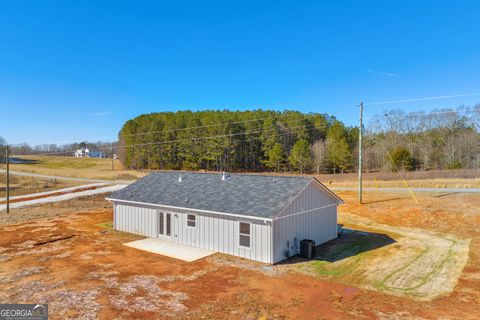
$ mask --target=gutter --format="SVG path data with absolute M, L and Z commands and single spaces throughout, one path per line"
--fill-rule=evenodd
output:
M 252 216 L 228 213 L 213 211 L 198 209 L 182 207 L 173 206 L 156 204 L 142 202 L 127 200 L 118 199 L 110 198 L 106 198 L 106 200 L 113 202 L 125 203 L 130 204 L 136 204 L 163 208 L 167 208 L 179 210 L 185 210 L 194 212 L 198 212 L 219 215 L 223 215 L 242 218 L 263 221 L 266 225 L 268 221 L 272 221 L 275 219 L 264 217 Z

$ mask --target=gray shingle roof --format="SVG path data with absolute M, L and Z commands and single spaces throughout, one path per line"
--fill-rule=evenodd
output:
M 314 178 L 298 177 L 287 177 L 240 174 L 229 174 L 226 179 L 222 181 L 222 174 L 174 172 L 154 172 L 119 191 L 115 192 L 108 198 L 114 200 L 122 200 L 169 206 L 236 214 L 268 218 L 272 217 L 311 182 Z M 182 181 L 178 181 L 181 173 Z

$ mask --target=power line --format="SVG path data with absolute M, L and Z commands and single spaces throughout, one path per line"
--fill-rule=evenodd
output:
M 267 128 L 262 128 L 257 131 L 246 132 L 242 132 L 230 134 L 217 135 L 208 137 L 198 137 L 186 139 L 162 141 L 140 144 L 135 144 L 120 146 L 116 146 L 116 148 L 126 148 L 131 146 L 154 145 L 200 140 L 234 136 L 261 132 L 277 126 L 275 123 Z M 432 112 L 413 113 L 397 115 L 389 115 L 389 114 L 366 117 L 363 119 L 399 118 L 413 117 L 420 116 L 428 116 L 434 114 L 443 114 L 470 113 L 480 112 L 480 109 L 467 109 L 463 110 L 455 110 Z M 277 117 L 267 117 L 265 118 L 250 119 L 248 120 L 231 122 L 186 128 L 171 129 L 170 131 L 176 131 L 207 127 L 220 126 L 236 123 L 240 123 L 258 121 L 275 118 Z M 21 155 L 53 155 L 70 154 L 73 150 L 68 151 L 52 152 L 25 154 Z M 132 136 L 136 135 L 149 134 L 163 132 L 169 132 L 167 131 L 156 131 L 154 132 L 144 132 L 132 134 Z M 112 146 L 97 148 L 97 150 L 111 150 Z M 313 123 L 309 125 L 292 127 L 286 128 L 290 130 L 291 129 L 314 125 Z M 299 122 L 306 119 L 297 119 L 296 122 Z
M 255 131 L 234 133 L 218 135 L 202 137 L 198 137 L 183 139 L 172 140 L 152 142 L 139 144 L 134 144 L 119 146 L 115 146 L 115 148 L 124 148 L 141 146 L 152 145 L 159 145 L 183 142 L 194 141 L 199 141 L 207 139 L 221 138 L 228 137 L 258 133 L 268 131 L 272 128 L 278 126 L 274 124 L 266 128 L 259 128 Z M 363 119 L 389 118 L 401 118 L 419 116 L 427 116 L 433 114 L 451 114 L 469 112 L 480 112 L 480 110 L 473 109 L 475 110 L 456 110 L 448 111 L 430 112 L 410 114 L 400 115 L 388 115 L 367 117 Z M 56 155 L 69 154 L 73 152 L 73 150 L 68 151 L 52 152 L 35 153 L 29 154 L 21 154 L 24 155 Z M 290 127 L 287 127 L 288 130 L 305 127 L 311 126 L 315 126 L 315 124 L 309 124 L 311 125 L 306 125 Z M 113 148 L 111 146 L 105 147 L 97 148 L 97 150 L 110 150 Z M 274 118 L 275 117 L 269 117 L 267 118 L 251 119 L 246 121 L 258 121 L 258 120 Z M 214 124 L 217 126 L 234 123 L 240 123 L 240 121 L 235 122 L 231 122 L 222 124 Z M 305 119 L 298 119 L 297 122 L 304 120 Z M 176 129 L 172 130 L 180 131 Z M 146 132 L 141 134 L 147 134 Z
M 164 130 L 147 132 L 143 132 L 128 134 L 120 134 L 118 135 L 122 137 L 131 136 L 144 135 L 158 133 L 174 132 L 178 131 L 191 130 L 210 127 L 224 126 L 232 124 L 244 123 L 248 122 L 252 122 L 266 120 L 270 119 L 277 118 L 276 116 L 272 116 L 272 117 L 261 118 L 230 122 L 207 125 L 197 126 L 193 127 L 179 128 Z M 278 115 L 281 116 L 283 115 Z
M 9 167 L 10 163 L 9 156 L 9 147 L 7 144 L 5 148 L 6 168 L 6 210 L 7 214 L 10 213 L 10 180 Z
M 382 142 L 380 140 L 380 143 L 382 147 L 387 154 L 389 158 L 395 169 L 401 178 L 406 188 L 407 188 L 415 202 L 419 205 L 420 204 L 416 197 L 415 196 L 412 190 L 405 179 L 404 178 L 395 162 L 392 157 L 390 153 Z
M 459 97 L 475 96 L 479 96 L 480 94 L 480 93 L 468 93 L 466 94 L 457 94 L 453 95 L 437 96 L 431 97 L 415 98 L 398 100 L 384 101 L 364 104 L 364 106 L 384 105 L 388 104 L 403 103 L 413 102 L 438 100 L 454 98 Z
M 82 138 L 65 140 L 61 140 L 51 141 L 47 143 L 37 143 L 34 145 L 39 146 L 46 145 L 59 144 L 63 144 L 74 143 L 79 141 L 83 141 L 102 142 L 106 144 L 110 142 L 105 142 L 105 139 L 110 138 L 115 138 L 116 136 L 111 135 L 113 136 L 109 136 L 90 138 Z M 29 145 L 26 143 L 18 143 L 14 144 L 10 144 L 10 146 L 14 146 L 19 147 L 26 145 Z
M 164 130 L 153 131 L 141 132 L 129 134 L 119 134 L 118 136 L 123 137 L 132 136 L 145 135 L 159 133 L 175 132 L 179 131 L 192 130 L 204 128 L 223 126 L 228 126 L 226 125 L 234 124 L 252 122 L 274 119 L 286 116 L 284 112 L 283 114 L 279 114 L 275 116 L 237 121 L 198 126 L 193 127 L 177 128 L 170 129 Z M 108 136 L 102 137 L 83 139 L 75 139 L 59 141 L 56 141 L 48 143 L 36 144 L 39 145 L 45 145 L 59 143 L 63 143 L 75 141 L 89 141 L 87 140 L 93 141 L 108 138 L 113 138 L 117 136 Z M 15 145 L 20 146 L 23 144 L 21 143 Z
M 243 133 L 228 134 L 213 136 L 211 137 L 227 137 L 233 135 L 238 135 L 245 134 L 262 132 L 272 128 L 277 127 L 277 124 L 270 125 L 266 128 L 263 128 L 261 123 L 257 129 L 258 131 L 249 132 Z M 69 151 L 53 152 L 47 152 L 28 154 L 21 154 L 24 155 L 47 155 L 64 154 L 68 154 L 74 151 L 70 150 Z M 202 139 L 202 137 L 194 138 L 179 140 L 158 141 L 152 144 L 172 143 L 174 143 L 177 141 L 185 141 Z M 289 127 L 284 128 L 289 130 L 293 128 L 303 127 L 307 126 L 315 126 L 315 124 L 306 125 Z M 111 144 L 109 147 L 105 147 L 97 148 L 97 150 L 111 150 Z M 303 118 L 293 121 L 298 123 L 306 119 Z M 276 117 L 267 117 L 269 118 L 254 119 L 257 120 L 274 118 Z M 284 125 L 284 123 L 280 122 L 278 124 L 279 126 Z M 115 146 L 118 147 L 129 147 L 127 146 Z M 226 125 L 224 123 L 217 125 Z M 139 146 L 141 144 L 136 144 L 135 146 Z M 251 119 L 247 121 L 255 121 Z M 131 147 L 134 146 L 132 143 Z M 236 122 L 234 123 L 239 123 L 240 122 Z M 245 121 L 241 121 L 241 122 L 245 122 Z M 230 123 L 225 123 L 228 124 Z
M 363 178 L 362 174 L 363 160 L 363 152 L 362 148 L 363 136 L 363 106 L 364 108 L 363 102 L 360 102 L 359 127 L 359 132 L 358 153 L 358 196 L 359 204 L 362 205 L 363 191 Z
M 162 141 L 141 143 L 137 144 L 123 145 L 115 146 L 115 148 L 125 148 L 146 146 L 153 145 L 160 145 L 176 143 L 192 141 L 198 141 L 210 139 L 230 137 L 257 133 L 261 133 L 266 131 L 270 131 L 276 125 L 272 125 L 267 130 L 263 128 L 259 130 L 254 131 L 233 133 L 227 134 L 199 137 L 185 139 L 181 139 Z M 65 151 L 63 152 L 52 152 L 29 154 L 21 154 L 24 155 L 54 155 L 69 154 L 73 151 Z M 289 130 L 297 128 L 305 128 L 312 127 L 311 130 L 315 129 L 316 124 L 308 124 L 310 125 L 295 126 L 286 128 Z M 98 148 L 98 150 L 110 150 L 111 146 L 108 147 Z
M 373 116 L 365 117 L 365 119 L 369 119 L 388 118 L 403 118 L 407 117 L 426 116 L 440 114 L 445 114 L 466 113 L 480 113 L 480 109 L 464 109 L 466 110 L 461 110 L 441 111 L 423 112 L 413 113 L 394 115 L 390 114 L 378 115 Z
M 142 132 L 127 134 L 118 134 L 118 136 L 108 136 L 92 138 L 84 138 L 67 140 L 59 141 L 55 141 L 47 143 L 35 144 L 38 145 L 47 145 L 52 144 L 73 142 L 80 141 L 100 141 L 107 138 L 125 137 L 132 136 L 145 135 L 159 133 L 175 132 L 179 131 L 192 130 L 204 128 L 223 126 L 234 124 L 252 122 L 278 118 L 286 116 L 288 114 L 282 113 L 276 114 L 278 115 L 268 117 L 236 121 L 231 122 L 197 126 L 193 127 L 180 128 L 176 128 L 164 130 Z M 397 100 L 369 103 L 364 103 L 363 106 L 383 105 L 388 104 L 410 102 L 421 101 L 436 100 L 452 98 L 457 97 L 476 96 L 480 95 L 480 93 L 470 93 L 466 94 L 448 95 L 443 96 L 420 98 Z M 24 143 L 18 143 L 13 146 L 22 146 Z M 370 119 L 375 117 L 366 117 L 366 119 Z

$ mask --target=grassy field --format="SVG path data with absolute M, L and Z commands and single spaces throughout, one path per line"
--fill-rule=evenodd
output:
M 19 158 L 31 160 L 31 163 L 19 164 L 12 164 L 11 169 L 17 171 L 29 172 L 50 175 L 84 178 L 114 180 L 134 180 L 148 174 L 149 170 L 138 171 L 125 169 L 119 160 L 115 160 L 115 169 L 113 172 L 111 159 L 104 159 L 82 158 L 50 156 L 23 156 Z M 443 188 L 480 188 L 480 170 L 464 170 L 459 170 L 435 171 L 413 172 L 406 172 L 402 174 L 407 181 L 410 187 Z M 378 173 L 364 173 L 364 187 L 382 188 L 391 187 L 405 187 L 398 173 L 388 172 L 382 172 Z M 332 175 L 334 174 L 315 175 L 321 182 L 330 187 L 356 187 L 357 179 L 357 174 L 350 173 Z M 0 168 L 4 168 L 4 165 L 0 165 Z
M 40 179 L 31 177 L 27 177 L 11 175 L 10 180 L 10 195 L 13 196 L 28 194 L 32 194 L 42 192 L 56 190 L 80 185 L 83 183 L 72 181 L 65 181 L 53 179 Z M 0 198 L 4 197 L 6 189 L 6 174 L 0 172 Z
M 460 169 L 458 170 L 439 170 L 402 172 L 401 175 L 396 172 L 386 172 L 364 173 L 363 178 L 364 186 L 373 188 L 404 187 L 405 185 L 402 180 L 401 176 L 405 179 L 410 187 L 427 188 L 480 188 L 480 170 L 476 169 Z M 355 187 L 358 177 L 358 173 L 347 173 L 345 174 L 326 174 L 316 175 L 317 178 L 324 183 L 333 187 Z
M 112 170 L 112 163 L 111 159 L 97 158 L 81 158 L 58 156 L 22 156 L 17 158 L 30 160 L 30 163 L 14 164 L 10 165 L 11 170 L 16 171 L 28 172 L 47 175 L 95 179 L 118 180 L 134 180 L 145 175 L 145 172 L 129 170 L 125 170 L 119 160 L 115 160 L 115 170 Z M 0 165 L 0 168 L 5 168 L 5 165 Z

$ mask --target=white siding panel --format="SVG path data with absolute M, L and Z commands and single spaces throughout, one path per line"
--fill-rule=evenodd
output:
M 301 214 L 288 216 L 273 221 L 273 240 L 274 246 L 273 263 L 281 261 L 285 259 L 284 253 L 287 249 L 287 241 L 289 244 L 289 249 L 290 255 L 297 254 L 300 247 L 300 241 L 304 239 L 309 239 L 314 240 L 317 245 L 333 239 L 337 237 L 337 206 L 328 207 Z
M 149 237 L 157 237 L 158 233 L 157 229 L 158 225 L 158 218 L 157 211 L 154 209 L 136 207 L 118 204 L 115 204 L 115 216 L 114 220 L 115 224 L 115 230 L 138 234 Z
M 238 256 L 263 262 L 270 263 L 271 259 L 271 249 L 270 230 L 271 226 L 262 221 L 252 220 L 247 222 L 251 222 L 251 248 L 247 249 L 238 247 L 238 235 L 239 221 L 245 221 L 245 220 L 227 216 L 221 216 L 213 214 L 197 213 L 197 226 L 196 230 L 198 240 L 195 246 L 210 250 Z M 180 243 L 190 245 L 181 234 L 188 232 L 190 228 L 180 228 L 174 232 L 176 232 Z M 178 220 L 186 219 L 187 212 L 178 212 Z
M 115 229 L 118 230 L 142 235 L 150 237 L 158 237 L 158 211 L 172 212 L 172 241 L 183 244 L 242 257 L 267 263 L 272 263 L 272 237 L 271 222 L 252 219 L 242 219 L 226 215 L 199 213 L 192 210 L 177 210 L 165 209 L 143 205 L 126 205 L 117 203 L 114 207 L 114 213 Z M 251 249 L 238 247 L 239 221 L 251 223 Z M 196 214 L 196 228 L 187 227 L 187 214 Z
M 333 204 L 337 203 L 335 199 L 334 199 L 323 190 L 314 183 L 316 182 L 312 182 L 291 202 L 278 214 L 278 217 L 292 214 Z
M 288 249 L 291 255 L 297 254 L 299 249 L 299 242 L 304 239 L 310 239 L 315 241 L 317 245 L 333 239 L 337 237 L 337 211 L 336 200 L 327 194 L 314 183 L 312 183 L 279 213 L 278 218 L 273 221 L 273 264 L 285 259 L 285 251 Z M 300 213 L 308 210 L 313 210 L 304 213 Z M 288 242 L 289 248 L 286 247 Z

